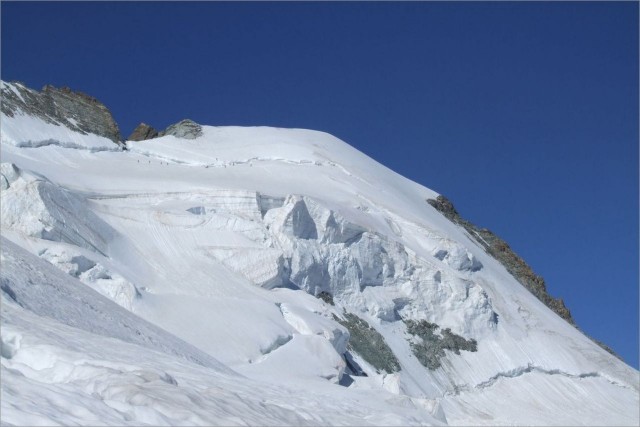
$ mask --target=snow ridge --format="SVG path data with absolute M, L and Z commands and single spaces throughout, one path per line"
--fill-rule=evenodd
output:
M 494 425 L 569 424 L 638 425 L 639 373 L 604 351 L 524 289 L 508 269 L 483 249 L 488 237 L 480 231 L 481 239 L 444 216 L 428 200 L 438 200 L 438 194 L 404 178 L 329 134 L 301 129 L 214 127 L 188 123 L 187 129 L 144 141 L 129 141 L 122 151 L 108 138 L 76 131 L 81 117 L 69 117 L 54 124 L 25 108 L 2 114 L 0 154 L 1 212 L 1 410 L 3 424 L 215 425 L 258 424 L 289 425 Z M 442 341 L 437 363 L 421 364 L 429 355 L 429 333 L 418 347 L 412 324 L 434 331 L 431 341 Z M 2 86 L 15 102 L 28 103 L 35 94 L 10 85 Z M 28 141 L 51 141 L 33 150 Z

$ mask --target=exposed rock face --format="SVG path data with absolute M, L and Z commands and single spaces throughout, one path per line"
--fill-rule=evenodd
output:
M 197 123 L 189 119 L 185 119 L 181 121 L 168 127 L 157 136 L 173 135 L 177 138 L 190 139 L 194 139 L 202 135 L 202 127 Z
M 439 336 L 437 332 L 440 328 L 437 324 L 424 321 L 405 320 L 408 334 L 413 336 L 410 344 L 413 352 L 417 359 L 426 367 L 432 370 L 439 368 L 441 365 L 441 360 L 445 355 L 445 350 L 449 350 L 459 355 L 461 350 L 473 352 L 477 352 L 477 342 L 473 339 L 467 340 L 461 336 L 454 333 L 448 328 L 442 329 Z
M 392 350 L 385 341 L 382 335 L 373 328 L 365 321 L 359 317 L 351 313 L 344 313 L 344 320 L 334 318 L 350 332 L 349 348 L 358 354 L 379 371 L 382 370 L 391 373 L 400 371 L 400 366 L 398 361 Z
M 17 81 L 6 85 L 3 81 L 1 110 L 6 116 L 13 117 L 17 114 L 25 114 L 39 118 L 47 123 L 65 126 L 74 131 L 84 134 L 93 134 L 105 137 L 117 143 L 122 140 L 118 125 L 105 105 L 93 97 L 81 92 L 74 91 L 67 87 L 57 88 L 48 84 L 39 92 L 29 88 Z M 202 135 L 202 126 L 191 120 L 185 119 L 168 127 L 163 131 L 159 132 L 151 126 L 141 122 L 127 139 L 131 141 L 141 141 L 169 135 L 185 139 L 194 139 Z
M 560 316 L 575 326 L 575 323 L 570 312 L 561 299 L 557 299 L 548 294 L 544 278 L 535 274 L 528 264 L 512 250 L 506 242 L 485 228 L 480 228 L 461 217 L 451 202 L 441 195 L 434 199 L 428 199 L 427 202 L 453 222 L 465 228 L 471 236 L 478 236 L 477 241 L 488 253 L 502 264 L 518 281 L 541 301 Z
M 493 257 L 497 260 L 527 289 L 554 312 L 580 330 L 562 299 L 553 297 L 547 292 L 545 280 L 540 276 L 536 275 L 528 264 L 512 250 L 506 242 L 485 228 L 480 228 L 461 217 L 451 202 L 441 195 L 434 199 L 430 199 L 426 201 L 451 221 L 465 228 L 471 236 L 478 237 L 474 239 Z M 597 344 L 608 352 L 619 358 L 617 354 L 609 347 L 596 339 L 590 338 Z
M 141 141 L 169 135 L 184 139 L 194 139 L 202 135 L 202 129 L 201 125 L 189 119 L 185 119 L 170 126 L 163 131 L 158 132 L 156 129 L 151 126 L 141 122 L 134 130 L 127 140 L 132 141 Z
M 131 134 L 127 139 L 129 141 L 141 141 L 145 140 L 152 139 L 158 136 L 158 131 L 154 128 L 144 123 L 140 123 L 134 130 Z
M 20 83 L 13 83 L 9 85 L 2 84 L 2 101 L 1 110 L 5 115 L 12 117 L 20 112 L 37 117 L 49 123 L 65 126 L 74 131 L 84 134 L 94 134 L 105 137 L 117 143 L 121 140 L 119 128 L 106 106 L 96 99 L 81 92 L 74 91 L 67 87 L 57 88 L 50 85 L 45 86 L 41 92 L 30 89 Z

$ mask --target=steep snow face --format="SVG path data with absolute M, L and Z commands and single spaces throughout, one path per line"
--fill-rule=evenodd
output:
M 203 126 L 193 140 L 170 135 L 128 144 L 128 151 L 77 149 L 90 146 L 94 135 L 80 135 L 73 149 L 54 133 L 49 145 L 14 143 L 33 139 L 30 127 L 5 128 L 2 116 L 2 235 L 13 243 L 3 244 L 3 350 L 3 415 L 10 422 L 100 420 L 107 423 L 177 423 L 172 414 L 187 414 L 181 423 L 259 423 L 260 404 L 273 424 L 440 424 L 638 424 L 638 372 L 606 353 L 532 296 L 462 228 L 451 223 L 426 202 L 437 194 L 392 172 L 336 138 L 321 132 L 293 129 L 218 127 Z M 60 362 L 41 367 L 15 361 L 22 343 L 46 347 Z M 89 390 L 116 390 L 126 380 L 136 384 L 106 409 Z M 83 369 L 83 376 L 62 374 L 74 360 L 99 358 L 115 368 Z M 35 413 L 21 389 L 52 402 Z M 133 335 L 105 332 L 113 320 Z M 50 396 L 65 388 L 68 399 L 57 405 Z M 251 410 L 229 402 L 234 389 Z M 76 397 L 85 410 L 63 411 Z M 74 341 L 74 352 L 63 352 L 67 341 Z M 60 338 L 59 344 L 47 337 L 53 329 Z M 148 338 L 153 324 L 162 334 Z M 115 348 L 102 354 L 91 346 Z M 137 358 L 149 350 L 158 358 Z M 112 391 L 99 397 L 112 400 Z
M 36 148 L 51 145 L 61 146 L 67 148 L 86 150 L 93 152 L 100 151 L 119 151 L 123 149 L 107 138 L 91 134 L 89 135 L 83 135 L 60 124 L 48 123 L 35 117 L 19 114 L 10 118 L 3 115 L 2 124 L 3 128 L 2 135 L 2 144 L 7 144 L 14 145 L 18 147 L 31 147 Z
M 87 287 L 82 286 L 68 276 L 45 261 L 36 257 L 2 237 L 1 257 L 3 272 L 0 284 L 4 296 L 14 304 L 39 316 L 72 325 L 78 329 L 102 336 L 114 338 L 181 357 L 201 365 L 225 372 L 232 373 L 216 360 L 156 327 L 147 323 L 92 291 Z
M 400 425 L 443 424 L 431 414 L 438 405 L 435 401 L 406 397 L 391 401 L 386 393 L 373 390 L 347 390 L 337 386 L 318 384 L 310 389 L 249 379 L 230 370 L 214 359 L 168 333 L 144 321 L 87 288 L 46 262 L 3 239 L 1 256 L 3 269 L 0 342 L 1 346 L 2 392 L 1 406 L 3 423 L 10 425 L 95 424 L 122 425 L 283 425 L 326 425 L 333 424 L 374 425 L 380 423 Z M 321 348 L 328 342 L 316 335 L 299 335 L 294 340 L 304 342 L 297 347 L 303 357 L 309 353 L 304 340 L 313 341 L 313 349 Z M 267 363 L 287 363 L 286 358 L 271 358 Z M 315 356 L 319 360 L 328 354 L 319 351 Z M 326 362 L 322 359 L 316 368 L 324 368 Z

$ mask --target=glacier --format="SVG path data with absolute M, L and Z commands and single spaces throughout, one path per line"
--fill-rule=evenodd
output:
M 608 353 L 532 295 L 471 235 L 427 203 L 439 194 L 405 178 L 327 133 L 301 129 L 199 126 L 194 134 L 174 130 L 151 140 L 118 142 L 18 109 L 1 116 L 1 344 L 1 419 L 11 425 L 639 425 L 639 372 Z M 28 100 L 25 86 L 2 82 L 2 93 Z

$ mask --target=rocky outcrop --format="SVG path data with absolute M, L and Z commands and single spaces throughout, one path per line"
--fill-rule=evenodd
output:
M 473 352 L 477 352 L 477 343 L 475 339 L 468 340 L 454 333 L 448 328 L 442 329 L 439 335 L 437 332 L 440 328 L 437 324 L 424 321 L 403 320 L 407 327 L 407 333 L 411 335 L 410 344 L 412 351 L 421 364 L 431 370 L 435 370 L 441 366 L 441 359 L 446 355 L 445 350 L 453 351 L 458 356 L 461 350 Z
M 398 360 L 384 339 L 382 335 L 369 325 L 366 321 L 352 313 L 344 313 L 344 320 L 335 317 L 333 319 L 337 321 L 349 331 L 350 336 L 348 348 L 358 354 L 379 372 L 384 371 L 388 373 L 398 372 L 401 369 Z
M 506 242 L 487 229 L 478 227 L 461 217 L 451 202 L 441 195 L 434 199 L 428 199 L 427 202 L 451 221 L 465 228 L 469 233 L 488 253 L 502 264 L 520 283 L 557 314 L 570 323 L 576 325 L 569 310 L 565 305 L 562 299 L 556 299 L 547 292 L 545 280 L 540 276 L 536 275 L 527 263 L 512 250 Z
M 159 134 L 157 130 L 151 126 L 144 123 L 140 123 L 134 130 L 131 134 L 127 139 L 129 141 L 141 141 L 155 138 Z
M 8 84 L 2 83 L 2 102 L 1 109 L 2 113 L 9 117 L 19 114 L 26 114 L 39 118 L 48 123 L 64 126 L 74 131 L 84 134 L 93 134 L 105 137 L 116 143 L 121 142 L 121 135 L 117 124 L 107 107 L 95 98 L 81 92 L 75 91 L 67 87 L 57 88 L 50 85 L 45 86 L 40 92 L 30 89 L 20 83 L 15 82 Z
M 119 128 L 108 108 L 95 98 L 84 93 L 65 87 L 59 88 L 49 85 L 44 86 L 40 92 L 29 88 L 18 82 L 6 83 L 2 82 L 1 112 L 9 117 L 24 114 L 36 117 L 50 124 L 61 125 L 81 134 L 93 134 L 107 138 L 119 144 L 122 140 Z M 202 126 L 192 120 L 184 119 L 160 132 L 145 123 L 140 123 L 126 140 L 133 141 L 141 141 L 169 135 L 184 139 L 195 139 L 202 135 Z
M 189 119 L 185 119 L 181 121 L 168 127 L 163 131 L 159 133 L 159 137 L 167 135 L 172 135 L 177 138 L 190 139 L 195 139 L 202 135 L 202 126 L 195 122 Z
M 554 312 L 574 326 L 579 329 L 564 302 L 561 298 L 554 298 L 547 292 L 545 280 L 533 272 L 530 266 L 510 248 L 506 242 L 487 229 L 478 227 L 461 217 L 451 202 L 441 195 L 434 199 L 428 199 L 427 202 L 451 221 L 465 228 L 469 233 L 488 253 L 502 264 L 507 270 L 512 275 L 528 290 Z M 614 356 L 619 357 L 612 349 L 605 344 L 595 339 L 591 338 L 599 346 Z
M 151 126 L 141 122 L 134 130 L 131 135 L 126 139 L 129 141 L 142 141 L 164 136 L 171 135 L 177 138 L 186 139 L 195 139 L 202 135 L 202 126 L 195 122 L 189 119 L 185 119 L 177 123 L 171 125 L 164 130 L 159 132 Z

